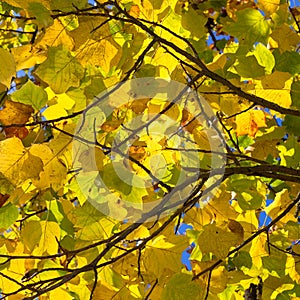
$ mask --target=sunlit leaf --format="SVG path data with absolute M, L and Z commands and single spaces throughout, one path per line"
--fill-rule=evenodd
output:
M 270 32 L 270 28 L 268 23 L 265 19 L 263 15 L 257 10 L 251 8 L 247 8 L 237 12 L 237 21 L 233 23 L 226 26 L 226 30 L 232 35 L 237 37 L 241 42 L 245 43 L 250 46 L 255 42 L 260 42 L 266 44 L 268 36 Z
M 186 274 L 181 273 L 183 274 L 175 274 L 168 282 L 164 290 L 163 289 L 162 298 L 163 300 L 172 299 L 177 299 L 181 300 L 188 299 L 198 299 L 200 295 L 201 289 L 196 283 L 191 280 L 193 276 Z
M 19 214 L 18 209 L 18 208 L 10 203 L 0 208 L 0 228 L 2 231 L 8 229 L 17 219 Z
M 42 108 L 46 103 L 48 99 L 47 95 L 43 88 L 40 87 L 34 84 L 30 80 L 24 85 L 23 85 L 21 89 L 12 94 L 12 100 L 18 102 L 25 104 L 30 105 L 35 109 L 38 110 Z
M 53 91 L 57 93 L 63 93 L 67 91 L 69 87 L 78 87 L 80 79 L 83 75 L 83 69 L 81 65 L 77 62 L 75 57 L 74 57 L 63 47 L 51 47 L 49 50 L 49 54 L 47 60 L 40 65 L 36 72 L 40 79 L 44 81 L 49 84 Z
M 0 83 L 4 84 L 7 88 L 10 88 L 11 81 L 13 76 L 15 76 L 16 70 L 15 62 L 14 58 L 9 51 L 2 48 L 0 48 L 0 64 L 3 66 L 5 66 L 5 68 L 2 68 L 0 72 Z

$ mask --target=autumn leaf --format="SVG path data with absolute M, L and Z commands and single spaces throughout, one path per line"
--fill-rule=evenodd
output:
M 260 127 L 266 127 L 265 116 L 264 112 L 260 110 L 252 110 L 238 115 L 237 117 L 236 115 L 236 126 L 237 124 L 236 132 L 238 136 L 244 135 L 248 135 L 251 137 L 255 137 L 256 134 Z
M 251 299 L 250 294 L 265 299 L 293 299 L 299 295 L 300 287 L 299 247 L 300 117 L 299 3 L 275 0 L 243 1 L 112 1 L 7 0 L 0 3 L 0 266 L 0 282 L 1 296 L 11 299 L 162 299 Z

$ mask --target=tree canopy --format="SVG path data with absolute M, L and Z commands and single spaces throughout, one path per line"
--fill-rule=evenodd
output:
M 299 221 L 300 145 L 300 57 L 300 9 L 294 1 L 276 0 L 175 0 L 88 1 L 84 0 L 7 0 L 0 3 L 0 256 L 0 299 L 62 299 L 69 300 L 102 299 L 189 300 L 204 299 L 297 299 L 300 295 L 300 232 Z

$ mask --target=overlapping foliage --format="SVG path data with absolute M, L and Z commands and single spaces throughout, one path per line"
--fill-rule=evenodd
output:
M 1 93 L 0 176 L 0 279 L 1 299 L 148 299 L 252 299 L 262 293 L 262 299 L 297 299 L 300 294 L 300 229 L 298 220 L 300 171 L 299 166 L 300 94 L 299 73 L 300 11 L 294 4 L 281 0 L 236 1 L 214 0 L 192 1 L 152 0 L 134 1 L 98 1 L 89 4 L 86 0 L 62 1 L 7 0 L 0 3 L 0 89 Z M 220 136 L 226 148 L 226 163 L 224 174 L 213 196 L 207 201 L 208 176 L 219 176 L 218 169 L 211 170 L 209 162 L 212 154 L 204 126 L 185 110 L 173 105 L 169 107 L 155 99 L 146 98 L 142 101 L 129 101 L 116 109 L 95 129 L 95 153 L 81 152 L 78 159 L 83 168 L 74 168 L 74 144 L 78 122 L 98 94 L 130 78 L 154 77 L 181 82 L 199 92 L 212 107 L 215 117 L 205 121 L 221 126 Z M 149 134 L 147 125 L 140 129 L 139 136 L 119 160 L 121 166 L 142 177 L 151 175 L 152 185 L 136 188 L 122 181 L 112 166 L 113 159 L 109 151 L 118 132 L 126 130 L 125 123 L 136 118 L 147 119 L 149 114 L 169 117 L 178 124 L 173 136 L 185 141 L 185 147 L 173 140 L 166 139 L 166 131 L 157 136 Z M 135 213 L 135 207 L 123 207 L 112 195 L 141 206 L 164 197 L 176 186 L 182 163 L 188 150 L 188 145 L 192 145 L 195 153 L 193 158 L 201 162 L 201 173 L 188 184 L 194 188 L 168 216 L 131 223 L 129 217 Z M 80 190 L 76 177 L 78 173 L 92 171 L 91 155 L 95 155 L 98 173 L 111 192 L 101 195 L 109 211 L 107 215 L 98 210 Z M 102 192 L 92 174 L 87 183 L 91 197 Z M 163 155 L 167 168 L 161 171 L 158 154 Z M 182 253 L 189 254 L 189 261 L 181 261 Z M 118 212 L 118 220 L 109 216 L 111 211 Z M 82 145 L 89 140 L 81 138 Z

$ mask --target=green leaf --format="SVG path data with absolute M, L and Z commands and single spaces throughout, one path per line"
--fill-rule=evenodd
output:
M 19 215 L 18 208 L 11 203 L 9 203 L 3 207 L 0 208 L 0 228 L 1 230 L 5 230 L 9 228 L 17 219 Z
M 172 299 L 181 300 L 187 300 L 185 299 L 193 300 L 200 299 L 201 287 L 193 281 L 192 280 L 192 276 L 187 274 L 185 274 L 179 273 L 181 274 L 176 274 L 167 282 L 166 286 L 163 291 L 162 296 L 162 300 L 168 300 Z
M 48 201 L 47 204 L 49 212 L 53 215 L 55 221 L 60 225 L 61 231 L 61 235 L 63 238 L 66 234 L 73 235 L 74 231 L 73 225 L 72 223 L 67 217 L 64 211 L 62 203 L 60 201 L 52 200 L 50 201 Z M 50 216 L 46 216 L 48 220 L 50 220 L 49 217 Z
M 289 133 L 296 135 L 300 135 L 300 118 L 295 116 L 290 115 L 286 115 L 284 120 L 283 125 L 285 125 L 288 132 Z
M 274 276 L 283 277 L 285 274 L 285 270 L 286 256 L 284 255 L 279 256 L 281 257 L 273 256 L 262 257 L 262 261 L 264 268 L 265 268 Z
M 123 163 L 119 163 L 111 164 L 111 163 L 104 166 L 102 174 L 102 178 L 105 185 L 111 189 L 118 191 L 126 195 L 127 195 L 131 192 L 132 186 L 126 183 L 124 180 L 126 178 L 127 183 L 128 181 L 128 177 L 130 182 L 132 181 L 133 175 L 124 167 Z M 118 177 L 120 175 L 122 178 Z
M 250 47 L 256 42 L 260 42 L 266 44 L 270 32 L 270 28 L 268 23 L 263 16 L 258 10 L 250 8 L 246 8 L 237 12 L 237 21 L 224 27 L 224 28 L 229 34 L 238 38 L 240 42 L 244 43 Z
M 255 48 L 254 55 L 256 58 L 260 66 L 264 67 L 266 74 L 271 74 L 273 69 L 275 65 L 275 59 L 270 50 L 267 49 L 263 44 L 259 43 Z
M 245 210 L 249 210 L 256 209 L 260 208 L 262 203 L 265 198 L 266 189 L 264 185 L 258 180 L 254 176 L 236 175 L 232 175 L 229 180 L 228 188 L 235 192 L 236 192 L 236 198 L 241 209 Z
M 87 1 L 83 0 L 62 1 L 60 1 L 62 0 L 50 0 L 51 10 L 58 10 L 63 12 L 67 12 L 74 11 L 77 9 L 82 9 L 86 7 L 87 5 Z
M 291 221 L 288 221 L 285 227 L 285 229 L 288 233 L 288 237 L 293 240 L 299 240 L 300 238 L 300 227 L 299 223 Z
M 84 76 L 84 70 L 82 66 L 77 62 L 76 58 L 72 56 L 70 52 L 66 50 L 63 46 L 49 48 L 47 60 L 40 65 L 37 70 L 36 74 L 39 78 L 47 83 L 51 88 L 54 92 L 58 94 L 66 92 L 70 87 L 78 87 L 80 83 L 80 79 Z
M 13 184 L 5 177 L 3 173 L 0 172 L 0 194 L 8 194 L 12 192 L 14 188 Z
M 226 7 L 226 0 L 209 0 L 207 1 L 197 1 L 198 4 L 200 9 L 206 10 L 210 8 L 214 8 L 216 11 L 224 7 Z M 196 2 L 195 0 L 194 2 Z
M 200 14 L 195 10 L 191 8 L 187 11 L 183 12 L 182 17 L 182 26 L 192 34 L 190 35 L 200 38 L 204 35 L 206 34 L 207 30 L 205 26 L 207 22 L 207 18 L 201 13 Z
M 146 64 L 140 67 L 136 73 L 135 73 L 138 78 L 149 77 L 155 77 L 157 72 L 157 67 L 153 65 L 149 64 Z
M 293 75 L 300 73 L 300 58 L 299 54 L 295 52 L 287 51 L 281 54 L 277 49 L 273 52 L 275 59 L 276 63 L 275 67 L 278 71 L 287 72 L 288 72 Z
M 246 267 L 246 268 L 251 269 L 252 265 L 252 259 L 249 253 L 250 252 L 243 251 L 239 251 L 236 256 L 232 259 L 233 264 L 240 270 Z
M 291 93 L 292 105 L 299 109 L 300 109 L 300 81 L 294 81 L 291 86 Z
M 265 74 L 265 70 L 262 66 L 258 64 L 257 58 L 253 55 L 249 56 L 243 57 L 239 57 L 238 62 L 234 64 L 234 67 L 236 71 L 241 77 L 246 78 L 256 78 L 264 75 Z
M 16 102 L 19 102 L 24 104 L 31 105 L 35 110 L 39 110 L 43 107 L 44 107 L 48 100 L 48 98 L 47 94 L 42 87 L 35 85 L 30 79 L 26 84 L 22 86 L 20 90 L 18 90 L 11 95 L 12 100 Z
M 37 22 L 46 27 L 47 27 L 53 24 L 53 20 L 51 17 L 50 11 L 41 3 L 35 2 L 30 2 L 28 5 L 28 9 L 29 13 L 30 13 L 36 17 Z
M 280 152 L 279 154 L 281 159 L 281 165 L 288 166 L 288 167 L 297 168 L 299 167 L 300 157 L 300 147 L 297 141 L 297 138 L 292 135 L 290 136 L 289 136 L 288 140 L 278 146 L 278 148 Z M 286 119 L 284 123 L 286 125 L 287 125 L 288 132 L 292 132 L 296 131 L 299 132 L 299 128 L 297 131 L 297 124 L 300 125 L 299 118 L 288 118 L 289 122 L 287 124 Z M 292 124 L 293 120 L 295 122 Z M 294 127 L 289 127 L 292 126 Z

